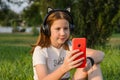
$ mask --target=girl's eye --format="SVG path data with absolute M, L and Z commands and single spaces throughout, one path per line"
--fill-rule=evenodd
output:
M 65 27 L 67 28 L 63 28 L 66 30 L 68 30 L 68 27 Z
M 60 30 L 62 28 L 59 27 L 57 28 L 54 29 L 56 30 Z M 70 28 L 66 27 L 65 26 L 64 30 L 68 30 Z
M 60 30 L 60 28 L 56 28 L 56 30 Z

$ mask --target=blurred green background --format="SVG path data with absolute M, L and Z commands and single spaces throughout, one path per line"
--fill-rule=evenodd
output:
M 39 30 L 45 15 L 46 15 L 47 11 L 47 7 L 57 8 L 64 9 L 68 7 L 71 7 L 71 14 L 73 15 L 74 25 L 75 23 L 74 37 L 86 37 L 87 39 L 87 46 L 91 48 L 102 50 L 104 53 L 105 51 L 105 57 L 102 63 L 101 62 L 101 67 L 103 75 L 104 80 L 120 80 L 120 76 L 119 78 L 120 72 L 120 58 L 119 60 L 120 54 L 120 4 L 120 0 L 63 0 L 65 1 L 59 0 L 8 0 L 0 0 L 0 72 L 1 72 L 0 76 L 0 80 L 33 80 L 32 60 L 32 56 L 30 53 L 31 47 L 30 45 L 35 43 L 38 35 L 39 35 Z

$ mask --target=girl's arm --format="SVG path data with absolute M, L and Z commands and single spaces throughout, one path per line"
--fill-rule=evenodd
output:
M 87 47 L 86 52 L 87 57 L 89 57 L 93 58 L 93 59 L 95 63 L 95 64 L 99 63 L 103 60 L 104 56 L 104 52 L 101 51 L 88 48 Z
M 73 60 L 82 54 L 84 53 L 82 52 L 81 52 L 77 54 L 73 55 L 75 53 L 79 51 L 80 50 L 76 50 L 68 52 L 62 65 L 57 69 L 53 72 L 49 74 L 48 74 L 46 65 L 40 64 L 36 65 L 35 67 L 39 80 L 57 80 L 61 79 L 62 76 L 67 72 L 72 69 L 81 65 L 84 58 L 79 59 L 77 60 Z
M 35 67 L 39 80 L 58 80 L 63 76 L 65 72 L 63 68 L 62 67 L 62 66 L 58 68 L 58 69 L 53 72 L 49 74 L 48 75 L 47 68 L 44 64 L 39 64 L 35 66 Z
M 98 75 L 98 74 L 101 74 L 100 67 L 98 65 L 96 66 L 96 64 L 100 63 L 103 60 L 104 57 L 104 53 L 102 51 L 99 51 L 99 50 L 89 49 L 89 48 L 86 49 L 86 55 L 87 55 L 87 57 L 91 57 L 94 60 L 95 65 L 94 66 L 96 66 L 95 68 L 94 67 L 93 68 L 91 64 L 89 64 L 90 61 L 88 60 L 87 61 L 89 61 L 89 62 L 87 62 L 86 67 L 85 68 L 77 68 L 74 75 L 73 80 L 84 79 L 86 80 L 87 76 L 89 75 L 90 76 L 90 74 L 88 74 L 88 72 L 89 70 L 94 71 L 94 73 L 92 73 L 92 77 L 94 77 L 94 79 L 96 79 L 96 76 L 98 78 L 100 77 L 101 78 L 101 75 Z M 82 74 L 80 75 L 80 74 Z M 93 76 L 93 75 L 95 75 Z M 89 72 L 90 73 L 90 72 Z M 95 77 L 94 76 L 95 76 Z

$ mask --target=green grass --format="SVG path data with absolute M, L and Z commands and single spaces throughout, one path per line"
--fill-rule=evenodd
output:
M 32 36 L 32 34 L 0 34 L 0 80 L 33 80 L 33 76 L 32 63 L 32 56 L 29 52 L 31 48 L 30 45 L 31 44 L 35 43 L 37 37 Z M 109 43 L 110 46 L 103 47 L 99 47 L 97 48 L 105 52 L 105 57 L 102 63 L 101 62 L 101 67 L 104 79 L 105 80 L 120 80 L 120 76 L 119 78 L 120 72 L 120 40 L 119 34 L 115 35 L 113 35 Z M 117 39 L 117 43 L 116 41 Z
M 105 53 L 105 57 L 102 63 L 101 62 L 101 66 L 103 74 L 104 80 L 120 80 L 120 76 L 119 78 L 120 72 L 120 48 L 119 47 L 115 48 L 117 47 L 113 48 L 114 47 L 108 47 L 103 49 L 102 49 Z
M 0 48 L 0 56 L 1 54 L 0 59 L 0 73 L 1 71 L 0 76 L 0 80 L 32 80 L 32 74 L 33 76 L 32 72 L 31 57 L 30 53 L 29 55 L 28 52 L 30 48 L 26 47 L 22 47 L 10 46 L 3 46 L 1 47 Z
M 120 34 L 113 34 L 111 38 L 110 37 L 110 41 L 109 44 L 113 46 L 117 46 L 120 47 Z
M 0 34 L 0 73 L 1 71 L 0 76 L 0 80 L 33 80 L 33 76 L 32 63 L 32 55 L 29 53 L 31 48 L 30 45 L 35 42 L 36 38 L 37 37 L 34 37 L 30 34 Z
M 0 46 L 11 46 L 9 45 L 16 46 L 30 46 L 30 45 L 34 43 L 32 42 L 35 42 L 37 37 L 33 37 L 32 34 L 22 34 L 18 33 L 20 34 L 16 33 L 18 34 L 14 33 L 16 34 L 0 34 Z
M 112 38 L 114 37 L 115 38 L 120 38 L 120 34 L 116 33 L 118 34 L 114 34 L 113 33 Z

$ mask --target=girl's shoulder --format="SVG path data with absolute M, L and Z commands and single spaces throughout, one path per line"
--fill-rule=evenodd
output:
M 41 49 L 41 47 L 40 46 L 36 46 L 35 49 Z
M 42 46 L 36 46 L 34 50 L 35 51 L 43 51 L 45 49 L 40 47 Z
M 36 45 L 35 50 L 42 50 L 42 51 L 46 50 L 46 48 L 42 48 L 41 46 L 37 46 Z
M 43 54 L 45 56 L 47 56 L 47 48 L 43 48 L 40 46 L 36 46 L 34 50 L 34 53 Z

